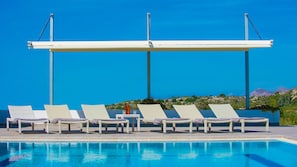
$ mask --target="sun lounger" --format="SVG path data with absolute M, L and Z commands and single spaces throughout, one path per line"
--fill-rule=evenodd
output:
M 102 125 L 106 125 L 106 131 L 107 129 L 107 125 L 112 124 L 118 125 L 122 125 L 126 124 L 126 132 L 129 133 L 129 121 L 126 119 L 116 119 L 110 118 L 106 109 L 105 105 L 101 104 L 97 105 L 90 105 L 82 104 L 81 106 L 84 114 L 87 119 L 90 120 L 91 123 L 98 124 L 99 126 L 99 133 L 102 133 Z M 123 128 L 122 126 L 122 130 L 123 132 Z
M 176 124 L 181 124 L 188 123 L 189 125 L 189 132 L 192 133 L 192 119 L 188 118 L 168 118 L 163 110 L 160 105 L 161 104 L 137 104 L 138 107 L 143 117 L 141 120 L 142 122 L 147 123 L 160 124 L 162 128 L 163 133 L 166 133 L 166 130 L 167 124 L 172 124 L 173 129 L 175 132 Z
M 10 123 L 17 123 L 18 125 L 18 129 L 19 133 L 22 133 L 22 123 L 27 123 L 31 124 L 32 128 L 32 131 L 34 131 L 34 124 L 44 124 L 45 126 L 44 130 L 48 133 L 49 132 L 48 129 L 49 120 L 46 118 L 38 118 L 34 113 L 31 105 L 23 106 L 15 106 L 9 105 L 8 108 L 10 116 L 10 118 L 7 118 L 6 121 L 7 130 L 9 130 Z
M 232 119 L 226 118 L 205 118 L 194 104 L 190 104 L 192 105 L 173 105 L 173 106 L 176 111 L 180 116 L 181 117 L 191 118 L 192 119 L 194 124 L 196 124 L 197 128 L 197 132 L 199 129 L 199 124 L 203 124 L 204 126 L 204 132 L 207 133 L 211 128 L 211 124 L 222 124 L 226 123 L 229 124 L 229 131 L 232 132 L 233 130 L 233 123 Z
M 241 132 L 245 133 L 245 123 L 265 123 L 266 131 L 269 131 L 269 120 L 268 118 L 260 117 L 239 117 L 235 110 L 233 108 L 230 104 L 209 104 L 209 106 L 216 116 L 216 117 L 221 118 L 231 118 L 236 119 L 238 120 L 236 121 L 241 123 Z
M 67 105 L 44 105 L 46 111 L 51 124 L 58 124 L 59 132 L 60 135 L 61 133 L 61 126 L 62 124 L 66 124 L 68 125 L 68 129 L 69 131 L 71 130 L 70 127 L 71 124 L 80 124 L 81 128 L 81 132 L 82 130 L 82 126 L 85 122 L 86 126 L 86 133 L 90 132 L 89 131 L 89 122 L 87 119 L 83 118 L 74 118 L 72 117 Z

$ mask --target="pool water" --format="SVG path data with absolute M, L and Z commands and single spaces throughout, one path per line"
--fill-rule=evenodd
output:
M 119 142 L 0 142 L 0 166 L 41 166 L 45 167 L 50 166 L 77 166 L 81 167 L 85 166 L 89 167 L 91 166 L 126 167 L 148 167 L 152 166 L 156 167 L 160 166 L 164 167 L 185 166 L 232 166 L 257 167 L 272 166 L 279 167 L 283 166 L 290 167 L 297 167 L 297 145 L 275 140 L 270 140 L 266 141 L 226 141 L 204 142 L 127 142 L 123 143 Z

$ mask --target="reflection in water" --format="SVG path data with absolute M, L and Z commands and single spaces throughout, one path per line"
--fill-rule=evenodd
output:
M 159 160 L 161 159 L 164 152 L 166 152 L 166 144 L 164 143 L 142 143 L 140 147 L 141 149 L 140 151 L 142 158 L 140 159 L 145 160 Z
M 102 143 L 86 143 L 86 151 L 84 155 L 84 158 L 82 162 L 85 163 L 91 163 L 95 160 L 99 163 L 104 163 L 107 158 L 107 157 L 104 153 L 103 154 L 101 150 L 102 146 Z
M 0 166 L 5 166 L 9 165 L 16 166 L 101 166 L 105 165 L 112 166 L 172 166 L 183 166 L 207 164 L 214 165 L 219 163 L 222 166 L 226 165 L 243 166 L 256 166 L 262 163 L 262 165 L 266 163 L 283 164 L 280 162 L 273 162 L 278 158 L 272 159 L 273 156 L 278 157 L 280 150 L 274 147 L 282 145 L 285 143 L 273 141 L 249 142 L 245 141 L 231 142 L 232 141 L 220 142 L 215 142 L 128 142 L 124 143 L 116 142 L 111 143 L 103 142 L 55 142 L 38 142 L 0 143 Z M 289 151 L 297 153 L 292 150 L 291 146 Z

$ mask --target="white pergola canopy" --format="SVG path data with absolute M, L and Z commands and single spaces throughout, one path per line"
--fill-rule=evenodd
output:
M 28 47 L 35 49 L 48 49 L 52 52 L 77 52 L 84 51 L 82 52 L 107 51 L 225 51 L 246 51 L 252 48 L 267 48 L 272 46 L 273 40 L 156 40 L 152 40 L 148 41 L 146 40 L 144 41 L 50 41 L 46 42 L 40 41 L 37 42 L 31 41 L 28 42 Z
M 54 41 L 53 34 L 53 14 L 51 14 L 48 23 L 50 23 L 50 41 L 28 41 L 28 47 L 32 49 L 48 49 L 50 52 L 50 87 L 50 104 L 53 104 L 54 98 L 54 90 L 54 85 L 53 78 L 54 80 L 53 69 L 54 59 L 53 52 L 103 52 L 130 51 L 128 52 L 137 51 L 147 51 L 147 81 L 148 98 L 150 98 L 150 57 L 151 51 L 245 51 L 245 69 L 246 105 L 246 109 L 249 109 L 249 49 L 258 48 L 268 48 L 272 47 L 273 40 L 262 40 L 258 33 L 257 33 L 261 40 L 248 40 L 248 24 L 249 20 L 247 12 L 244 14 L 245 24 L 245 36 L 244 40 L 151 40 L 150 35 L 150 13 L 147 13 L 147 40 L 132 41 Z

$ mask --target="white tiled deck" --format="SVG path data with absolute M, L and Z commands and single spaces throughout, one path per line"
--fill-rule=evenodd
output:
M 231 133 L 228 132 L 226 127 L 213 127 L 212 132 L 207 134 L 203 133 L 202 128 L 198 132 L 194 129 L 193 133 L 188 133 L 187 128 L 185 127 L 178 127 L 174 133 L 169 127 L 166 134 L 162 133 L 160 127 L 142 127 L 140 132 L 130 132 L 129 134 L 120 132 L 116 132 L 114 127 L 110 127 L 106 133 L 105 130 L 102 134 L 98 134 L 98 131 L 96 127 L 90 127 L 90 133 L 88 134 L 79 131 L 79 129 L 74 127 L 72 131 L 68 132 L 66 127 L 62 134 L 58 134 L 57 131 L 52 131 L 49 135 L 41 131 L 42 127 L 35 127 L 36 131 L 32 132 L 30 127 L 26 127 L 23 134 L 19 134 L 16 128 L 12 128 L 8 131 L 4 128 L 0 128 L 0 141 L 189 141 L 212 140 L 243 140 L 250 139 L 248 140 L 259 139 L 287 139 L 297 143 L 297 126 L 283 127 L 270 127 L 269 132 L 265 132 L 263 126 L 251 127 L 247 126 L 246 129 L 246 133 L 241 133 L 239 127 L 235 128 L 235 131 Z

